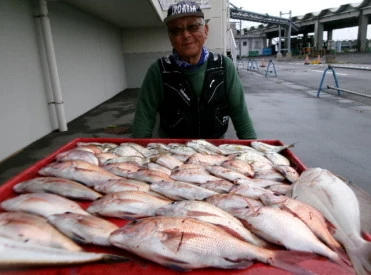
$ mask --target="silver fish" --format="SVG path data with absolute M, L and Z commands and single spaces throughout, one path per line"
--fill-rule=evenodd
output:
M 248 177 L 241 173 L 234 170 L 217 165 L 208 165 L 205 167 L 207 171 L 216 176 L 220 178 L 222 178 L 228 180 L 232 182 L 235 182 L 240 179 L 248 179 Z
M 90 187 L 100 183 L 100 182 L 104 182 L 110 179 L 116 179 L 120 177 L 98 166 L 84 161 L 78 160 L 71 160 L 73 161 L 55 162 L 51 163 L 44 167 L 39 170 L 38 173 L 45 176 L 54 176 L 68 179 L 77 181 L 82 183 Z
M 300 175 L 293 167 L 285 165 L 274 165 L 273 167 L 283 175 L 286 179 L 292 183 L 293 183 L 298 179 Z
M 206 189 L 190 183 L 178 181 L 163 181 L 161 182 L 155 182 L 150 185 L 151 190 L 152 190 L 174 200 L 202 200 L 212 195 L 216 194 L 216 192 Z
M 307 253 L 302 253 L 295 251 L 275 251 L 255 246 L 232 236 L 224 230 L 212 224 L 198 220 L 189 218 L 173 217 L 159 217 L 151 217 L 128 223 L 121 228 L 111 233 L 109 240 L 113 245 L 126 250 L 162 265 L 184 270 L 209 267 L 213 267 L 227 269 L 245 268 L 253 264 L 253 261 L 257 261 L 298 273 L 305 274 L 311 273 L 294 264 L 312 257 Z
M 197 151 L 190 147 L 184 144 L 176 143 L 170 143 L 169 145 L 168 143 L 169 150 L 172 154 L 185 155 L 189 156 L 194 154 L 198 152 Z
M 241 208 L 253 208 L 263 206 L 263 204 L 260 200 L 248 198 L 248 197 L 236 194 L 230 193 L 228 194 L 219 194 L 208 197 L 205 201 L 211 203 L 220 208 L 228 212 L 229 212 L 230 209 Z
M 129 179 L 121 178 L 123 179 L 117 179 L 109 180 L 103 183 L 101 183 L 95 186 L 94 187 L 95 190 L 104 194 L 118 192 L 132 190 L 148 192 L 150 190 L 150 186 L 146 182 Z
M 293 186 L 289 184 L 275 184 L 277 185 L 272 185 L 266 188 L 266 189 L 271 191 L 276 194 L 279 194 L 291 197 L 292 196 L 292 192 Z
M 273 152 L 268 152 L 267 154 L 266 152 L 264 156 L 268 159 L 275 165 L 285 165 L 289 166 L 290 164 L 290 160 L 284 156 L 279 153 Z
M 243 174 L 246 176 L 254 177 L 254 171 L 249 163 L 246 162 L 242 160 L 235 159 L 233 160 L 228 160 L 221 163 L 221 166 L 238 172 Z
M 121 144 L 110 151 L 111 154 L 112 153 L 122 157 L 144 157 L 145 156 L 136 149 L 130 145 L 126 144 Z
M 312 231 L 315 235 L 332 249 L 340 255 L 347 260 L 345 252 L 343 248 L 339 242 L 335 240 L 328 228 L 327 222 L 325 218 L 320 211 L 310 205 L 284 195 L 270 194 L 264 194 L 259 198 L 265 205 L 282 209 L 291 213 L 302 220 Z
M 164 155 L 157 157 L 155 160 L 156 163 L 162 165 L 167 168 L 172 169 L 183 164 L 183 162 L 176 158 L 170 155 Z
M 344 246 L 357 274 L 367 274 L 371 273 L 371 243 L 362 238 L 361 234 L 360 217 L 359 202 L 354 192 L 345 182 L 328 170 L 320 168 L 310 168 L 302 172 L 298 180 L 294 183 L 293 194 L 293 198 L 306 203 L 318 209 L 335 228 L 333 235 L 335 239 L 339 241 Z
M 56 161 L 75 160 L 81 160 L 86 161 L 95 165 L 99 165 L 99 161 L 98 159 L 93 152 L 86 151 L 76 148 L 77 149 L 73 149 L 63 152 L 62 152 L 56 155 Z
M 134 219 L 152 216 L 155 214 L 156 209 L 171 202 L 171 199 L 165 200 L 145 192 L 139 191 L 124 191 L 122 192 L 110 193 L 95 201 L 89 206 L 87 210 L 89 213 L 96 214 L 107 217 L 115 217 L 123 219 Z
M 234 236 L 240 239 L 261 247 L 265 247 L 268 246 L 267 242 L 258 237 L 245 228 L 241 222 L 236 218 L 227 212 L 212 204 L 207 202 L 191 200 L 175 202 L 161 207 L 156 210 L 156 215 L 163 216 L 173 216 L 193 218 L 213 224 L 218 226 L 222 228 Z
M 168 168 L 156 163 L 150 162 L 145 164 L 141 167 L 144 168 L 146 168 L 151 170 L 155 170 L 166 173 L 168 175 L 172 174 L 171 173 L 171 169 Z
M 112 149 L 118 146 L 117 144 L 109 142 L 77 142 L 77 147 L 86 146 L 92 147 L 93 146 L 99 148 L 101 152 L 107 152 Z
M 205 183 L 209 181 L 217 181 L 222 179 L 214 176 L 204 172 L 205 171 L 200 171 L 197 169 L 187 169 L 185 170 L 173 170 L 170 176 L 170 178 L 175 180 L 187 182 L 196 183 L 200 184 Z
M 222 151 L 224 155 L 237 154 L 246 152 L 251 151 L 253 151 L 258 154 L 263 155 L 263 153 L 251 147 L 252 146 L 237 144 L 222 144 L 218 146 L 221 151 Z
M 89 215 L 79 204 L 69 199 L 67 199 L 58 195 L 45 193 L 30 193 L 28 194 L 22 194 L 15 197 L 4 200 L 1 204 L 2 208 L 8 211 L 21 211 L 46 217 L 50 215 L 68 212 L 70 212 L 82 214 Z
M 0 266 L 5 268 L 14 267 L 37 266 L 56 265 L 67 266 L 73 264 L 77 264 L 100 261 L 118 261 L 122 262 L 129 261 L 129 259 L 118 255 L 89 252 L 71 251 L 64 249 L 53 248 L 45 246 L 35 245 L 17 241 L 6 238 L 0 236 L 0 251 L 6 251 L 6 253 L 1 253 L 0 258 Z
M 277 153 L 282 151 L 288 148 L 294 147 L 294 142 L 293 144 L 283 145 L 282 146 L 278 145 L 272 145 L 264 142 L 258 141 L 252 141 L 251 144 L 252 147 L 259 151 L 266 153 L 271 152 L 275 152 Z
M 32 179 L 20 182 L 13 186 L 13 190 L 18 193 L 51 193 L 59 195 L 65 197 L 75 199 L 90 200 L 94 200 L 102 196 L 101 194 L 75 181 L 57 177 L 37 177 Z
M 150 183 L 152 183 L 167 180 L 171 180 L 171 179 L 168 174 L 165 173 L 157 170 L 146 169 L 144 168 L 134 172 L 128 173 L 127 178 L 133 179 L 138 181 L 142 181 Z
M 318 239 L 306 224 L 301 220 L 289 212 L 270 207 L 263 206 L 252 209 L 248 208 L 242 209 L 242 208 L 230 210 L 230 213 L 242 220 L 245 226 L 258 236 L 272 243 L 286 247 L 287 249 L 301 251 L 312 252 L 324 256 L 345 267 L 347 266 L 339 255 L 328 247 Z
M 218 193 L 229 193 L 234 186 L 234 183 L 229 182 L 231 181 L 223 180 L 218 180 L 216 181 L 210 181 L 203 183 L 199 185 L 200 187 L 208 189 Z
M 187 142 L 186 144 L 187 146 L 192 148 L 196 151 L 200 153 L 213 154 L 222 154 L 222 152 L 217 146 L 206 140 L 202 139 L 198 139 L 196 140 L 192 140 Z
M 138 164 L 138 165 L 142 165 L 150 161 L 149 159 L 142 156 L 119 156 L 119 157 L 108 159 L 102 164 L 105 165 L 116 163 L 129 162 L 134 162 Z
M 235 159 L 242 160 L 249 163 L 260 162 L 264 162 L 270 164 L 271 164 L 271 161 L 264 156 L 260 154 L 253 151 L 248 151 L 236 155 Z
M 190 164 L 212 165 L 220 165 L 222 162 L 231 158 L 221 155 L 211 155 L 199 153 L 197 153 L 195 154 L 190 156 L 185 163 Z
M 108 164 L 103 165 L 102 168 L 118 176 L 123 177 L 127 177 L 128 173 L 131 172 L 135 172 L 141 169 L 141 165 L 135 162 L 131 162 L 129 161 L 127 162 L 120 162 Z
M 4 212 L 0 214 L 0 236 L 12 239 L 18 241 L 43 246 L 65 249 L 72 251 L 82 251 L 82 248 L 59 231 L 56 228 L 49 224 L 47 219 L 40 216 L 23 212 Z
M 248 198 L 257 199 L 263 194 L 268 193 L 272 193 L 272 191 L 259 187 L 249 184 L 239 184 L 241 185 L 236 185 L 231 189 L 230 193 L 236 194 L 248 197 Z
M 111 244 L 108 240 L 110 233 L 119 228 L 117 225 L 104 219 L 95 216 L 89 215 L 84 215 L 73 213 L 62 213 L 48 216 L 48 221 L 52 224 L 67 236 L 78 243 L 85 244 L 94 244 L 104 246 L 110 246 Z

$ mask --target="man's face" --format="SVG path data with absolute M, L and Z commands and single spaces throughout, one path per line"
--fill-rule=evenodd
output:
M 175 19 L 167 24 L 169 37 L 172 45 L 176 51 L 183 59 L 191 64 L 197 64 L 201 56 L 203 46 L 207 38 L 208 32 L 208 25 L 204 25 L 202 18 L 198 17 L 190 16 L 192 17 L 186 17 Z

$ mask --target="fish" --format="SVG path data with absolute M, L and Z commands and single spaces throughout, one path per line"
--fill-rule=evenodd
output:
M 13 186 L 13 190 L 17 193 L 51 193 L 59 195 L 64 197 L 73 199 L 90 200 L 96 200 L 103 195 L 82 184 L 71 180 L 58 177 L 37 177 L 27 180 L 18 183 Z
M 103 165 L 106 165 L 115 163 L 130 162 L 134 162 L 138 164 L 138 165 L 142 165 L 150 161 L 149 158 L 146 158 L 142 156 L 118 156 L 120 157 L 112 158 L 108 159 L 104 161 Z
M 253 151 L 258 154 L 263 155 L 265 154 L 261 152 L 251 147 L 252 146 L 237 144 L 221 144 L 218 146 L 221 151 L 222 151 L 223 155 L 228 155 L 242 153 L 250 151 Z
M 213 195 L 204 200 L 216 206 L 228 212 L 229 212 L 230 209 L 241 208 L 253 208 L 263 206 L 263 203 L 258 199 L 252 199 L 241 195 L 230 193 L 226 194 L 221 194 Z
M 263 188 L 266 188 L 275 185 L 281 185 L 282 183 L 283 182 L 266 179 L 252 178 L 248 178 L 250 179 L 241 179 L 237 180 L 236 184 L 247 184 Z
M 291 250 L 310 252 L 324 256 L 345 268 L 349 268 L 349 267 L 338 254 L 331 249 L 318 239 L 308 226 L 301 220 L 291 213 L 275 208 L 264 206 L 253 208 L 245 208 L 231 209 L 230 213 L 240 219 L 249 230 L 265 240 L 274 244 L 283 246 Z
M 145 158 L 143 157 L 145 156 L 132 146 L 128 144 L 120 144 L 120 145 L 116 147 L 109 151 L 109 152 L 117 155 L 121 157 L 140 157 Z
M 268 170 L 258 171 L 260 172 L 255 171 L 254 176 L 255 179 L 262 179 L 276 181 L 285 181 L 286 179 L 286 177 L 280 172 L 276 169 L 271 169 L 273 170 Z
M 178 181 L 162 181 L 160 182 L 155 182 L 150 185 L 150 189 L 167 197 L 173 200 L 202 200 L 212 195 L 216 194 L 216 192 L 206 189 L 190 183 Z
M 205 183 L 209 181 L 216 181 L 221 180 L 221 178 L 213 176 L 208 173 L 204 173 L 206 172 L 201 170 L 196 169 L 192 169 L 178 170 L 174 169 L 171 174 L 170 177 L 171 179 L 181 181 L 194 183 L 199 184 Z
M 250 184 L 238 184 L 240 185 L 235 185 L 230 191 L 230 193 L 236 194 L 248 197 L 248 198 L 257 199 L 263 194 L 268 193 L 272 193 L 272 191 Z
M 169 150 L 172 154 L 183 155 L 189 156 L 194 154 L 198 152 L 197 151 L 190 147 L 184 144 L 178 143 L 169 143 L 168 146 Z
M 160 171 L 166 173 L 168 175 L 170 175 L 172 170 L 159 164 L 151 162 L 147 163 L 143 165 L 142 164 L 142 168 L 146 168 L 147 169 Z
M 183 201 L 173 202 L 167 205 L 161 207 L 156 210 L 156 215 L 161 216 L 173 216 L 193 218 L 213 224 L 218 226 L 222 228 L 232 235 L 240 239 L 260 247 L 265 247 L 269 246 L 267 242 L 253 234 L 246 228 L 243 225 L 239 220 L 227 212 L 212 204 L 207 202 L 192 200 L 185 200 Z
M 220 164 L 221 166 L 238 172 L 244 174 L 242 175 L 253 177 L 254 175 L 254 171 L 249 163 L 246 162 L 241 160 L 235 159 L 233 160 L 227 160 L 223 162 Z
M 102 165 L 102 168 L 118 176 L 122 177 L 126 177 L 129 172 L 135 172 L 143 167 L 136 162 L 132 162 L 128 161 L 126 162 L 119 162 L 108 164 L 106 164 Z
M 39 174 L 45 176 L 52 176 L 64 178 L 77 181 L 82 183 L 90 187 L 100 183 L 100 182 L 104 182 L 110 179 L 115 179 L 122 178 L 96 165 L 80 160 L 71 160 L 69 161 L 57 162 L 53 162 L 45 166 L 38 171 Z
M 190 218 L 178 217 L 168 217 L 156 216 L 130 222 L 117 230 L 111 233 L 109 239 L 112 244 L 117 247 L 131 252 L 139 256 L 164 266 L 183 271 L 209 267 L 228 269 L 241 269 L 249 267 L 256 261 L 264 263 L 280 268 L 297 273 L 306 274 L 312 274 L 303 268 L 297 265 L 297 263 L 312 257 L 310 254 L 291 251 L 275 251 L 255 246 L 239 239 L 231 235 L 224 230 L 212 224 L 202 221 Z
M 169 199 L 162 199 L 146 192 L 138 191 L 124 191 L 122 192 L 110 193 L 95 201 L 91 203 L 87 210 L 89 213 L 106 217 L 115 217 L 123 219 L 137 219 L 150 216 L 154 216 L 156 209 L 173 201 Z
M 229 193 L 234 186 L 234 183 L 229 182 L 231 181 L 223 180 L 222 179 L 220 180 L 214 181 L 210 181 L 203 183 L 199 185 L 200 187 L 208 189 L 218 193 Z
M 112 149 L 118 146 L 118 144 L 109 142 L 77 142 L 77 147 L 82 147 L 97 148 L 102 152 L 107 152 Z
M 127 174 L 127 178 L 145 182 L 152 183 L 167 180 L 171 180 L 170 176 L 166 173 L 161 171 L 148 169 L 143 168 L 139 170 L 138 171 L 129 173 Z
M 223 179 L 225 179 L 232 182 L 235 182 L 240 179 L 248 179 L 248 177 L 241 173 L 231 169 L 218 165 L 208 165 L 204 168 L 211 174 Z
M 11 267 L 21 267 L 42 266 L 55 265 L 66 266 L 74 264 L 78 264 L 101 261 L 108 262 L 125 262 L 130 261 L 130 259 L 119 255 L 101 253 L 78 251 L 74 251 L 38 245 L 17 241 L 0 236 L 0 251 L 6 251 L 6 253 L 0 253 L 0 267 L 8 268 Z
M 105 194 L 110 193 L 125 191 L 132 190 L 148 192 L 150 190 L 150 186 L 146 182 L 129 179 L 123 178 L 121 179 L 117 179 L 109 180 L 103 183 L 94 186 L 94 189 L 97 191 Z
M 192 148 L 196 151 L 200 153 L 204 153 L 213 155 L 216 154 L 220 155 L 223 152 L 217 146 L 206 140 L 202 139 L 199 139 L 195 140 L 191 140 L 187 142 L 186 143 L 187 146 Z
M 192 164 L 211 165 L 220 165 L 222 162 L 231 158 L 221 155 L 213 155 L 198 153 L 192 155 L 184 162 L 187 164 Z
M 280 194 L 285 195 L 290 197 L 292 196 L 292 192 L 293 186 L 289 184 L 285 184 L 284 183 L 280 184 L 272 185 L 268 187 L 266 187 L 266 189 L 271 191 L 275 194 Z
M 48 221 L 64 234 L 76 242 L 82 244 L 93 244 L 103 246 L 111 246 L 111 244 L 108 240 L 110 233 L 120 228 L 117 225 L 102 218 L 90 215 L 84 215 L 68 212 L 66 213 L 56 214 L 48 216 Z
M 56 161 L 75 160 L 82 160 L 91 163 L 95 165 L 99 165 L 99 161 L 98 159 L 93 152 L 85 151 L 80 148 L 79 150 L 78 146 L 76 149 L 73 149 L 59 153 L 55 156 Z
M 250 164 L 256 162 L 261 162 L 271 164 L 273 163 L 267 158 L 265 156 L 253 151 L 247 151 L 242 153 L 236 154 L 235 159 L 242 160 Z
M 281 154 L 276 152 L 268 152 L 263 155 L 275 165 L 283 165 L 290 166 L 290 160 Z
M 98 158 L 99 164 L 99 166 L 102 166 L 104 163 L 105 162 L 109 159 L 117 158 L 118 156 L 118 155 L 111 153 L 105 152 L 107 153 L 97 153 L 94 155 Z
M 27 194 L 22 194 L 5 200 L 1 203 L 1 207 L 5 210 L 10 211 L 20 211 L 38 215 L 42 216 L 46 218 L 50 215 L 68 212 L 91 215 L 87 212 L 76 202 L 58 195 L 46 193 L 29 193 Z
M 22 242 L 43 246 L 58 248 L 73 251 L 82 251 L 83 249 L 78 245 L 51 225 L 46 218 L 36 215 L 23 212 L 4 212 L 0 214 L 0 236 Z
M 353 191 L 344 181 L 327 169 L 323 169 L 318 167 L 312 167 L 302 172 L 298 180 L 293 185 L 293 198 L 308 204 L 319 210 L 324 216 L 334 227 L 333 237 L 343 245 L 350 259 L 357 274 L 371 274 L 371 242 L 366 241 L 362 236 L 361 232 L 359 202 Z
M 161 156 L 160 156 L 155 159 L 155 163 L 162 165 L 167 168 L 170 169 L 174 169 L 174 168 L 183 164 L 184 163 L 175 157 L 171 155 L 163 155 Z
M 278 153 L 286 149 L 294 147 L 295 143 L 284 145 L 272 145 L 264 142 L 258 141 L 252 141 L 251 144 L 251 146 L 257 150 L 262 152 L 264 153 L 268 153 L 273 152 Z
M 163 150 L 161 150 L 158 148 L 148 148 L 139 144 L 132 142 L 123 142 L 125 143 L 120 143 L 120 146 L 130 146 L 139 152 L 146 158 L 151 158 L 149 157 L 155 156 L 161 154 Z
M 332 235 L 328 227 L 328 223 L 326 219 L 320 211 L 310 205 L 295 199 L 289 197 L 284 195 L 274 194 L 263 194 L 260 198 L 264 205 L 278 208 L 289 212 L 293 214 L 304 222 L 318 238 L 322 241 L 333 250 L 339 254 L 346 261 L 348 260 L 345 252 L 342 246 Z
M 273 165 L 274 169 L 275 169 L 281 173 L 286 179 L 292 183 L 296 181 L 299 177 L 300 175 L 293 167 L 286 165 Z

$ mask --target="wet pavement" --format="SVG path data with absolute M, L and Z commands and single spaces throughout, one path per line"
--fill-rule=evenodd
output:
M 371 149 L 370 145 L 371 129 L 371 112 L 367 111 L 361 112 L 348 107 L 341 102 L 341 98 L 330 95 L 323 95 L 318 99 L 316 95 L 317 91 L 303 87 L 295 83 L 282 80 L 278 77 L 270 75 L 266 77 L 261 73 L 240 70 L 240 76 L 245 89 L 247 102 L 251 116 L 254 122 L 259 139 L 268 139 L 279 140 L 285 143 L 295 143 L 295 147 L 291 149 L 307 167 L 319 167 L 324 168 L 348 180 L 350 185 L 358 196 L 362 215 L 362 228 L 371 232 L 371 222 L 369 218 L 371 211 L 371 187 L 369 167 L 371 160 Z M 130 125 L 134 115 L 136 98 L 139 89 L 129 89 L 124 91 L 68 124 L 68 132 L 53 132 L 37 141 L 0 163 L 0 184 L 4 183 L 19 173 L 52 153 L 75 138 L 92 137 L 131 138 Z M 231 124 L 225 137 L 225 139 L 237 139 Z

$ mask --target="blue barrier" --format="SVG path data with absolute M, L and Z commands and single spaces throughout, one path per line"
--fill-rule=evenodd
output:
M 317 95 L 318 98 L 322 89 L 323 82 L 325 78 L 327 72 L 330 71 L 331 71 L 335 80 L 336 88 L 339 88 L 338 80 L 336 74 L 336 73 L 334 69 L 331 65 L 328 65 L 328 68 L 326 69 L 325 70 L 322 76 L 322 77 L 319 88 Z M 338 95 L 341 95 L 340 89 L 337 89 L 338 93 Z
M 277 75 L 275 65 L 272 60 L 269 60 L 269 63 L 268 63 L 265 75 L 266 78 L 268 73 L 268 72 L 273 73 L 274 71 L 274 73 L 277 78 Z M 273 67 L 273 71 L 269 71 L 270 66 L 272 65 Z

